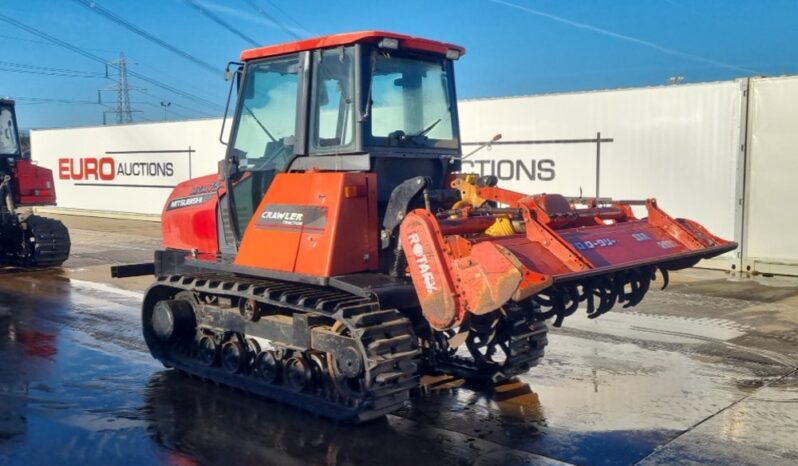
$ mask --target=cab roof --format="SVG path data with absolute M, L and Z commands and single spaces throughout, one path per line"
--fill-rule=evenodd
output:
M 304 51 L 348 45 L 359 43 L 376 43 L 385 38 L 399 40 L 399 49 L 412 49 L 444 55 L 450 50 L 457 50 L 461 56 L 465 53 L 465 48 L 457 45 L 420 38 L 396 33 L 381 31 L 359 31 L 325 36 L 301 40 L 292 42 L 249 49 L 242 52 L 240 58 L 244 61 Z

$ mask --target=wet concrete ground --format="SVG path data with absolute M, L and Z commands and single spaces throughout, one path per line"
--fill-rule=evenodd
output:
M 139 335 L 138 300 L 149 279 L 110 280 L 108 263 L 147 261 L 158 242 L 157 223 L 69 219 L 75 251 L 63 270 L 29 272 L 7 269 L 0 271 L 0 464 L 125 465 L 264 464 L 719 464 L 798 464 L 798 280 L 779 278 L 736 280 L 718 272 L 694 270 L 674 275 L 668 292 L 653 291 L 634 311 L 614 311 L 594 321 L 578 315 L 566 320 L 564 328 L 552 330 L 544 363 L 517 381 L 493 387 L 472 387 L 451 379 L 430 379 L 408 409 L 364 426 L 342 426 L 230 390 L 199 382 L 168 371 L 150 358 Z

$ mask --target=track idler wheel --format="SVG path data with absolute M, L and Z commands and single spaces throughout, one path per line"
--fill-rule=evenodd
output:
M 336 368 L 341 374 L 348 378 L 355 378 L 361 375 L 363 368 L 362 360 L 360 354 L 353 348 L 347 348 L 341 352 L 342 354 L 335 360 Z
M 195 318 L 194 311 L 190 303 L 185 300 L 166 300 L 157 302 L 153 308 L 151 325 L 153 333 L 163 342 L 172 342 L 187 336 L 192 335 L 195 327 Z
M 357 351 L 350 347 L 343 350 L 336 355 L 329 353 L 326 354 L 327 365 L 329 373 L 329 378 L 333 386 L 338 393 L 344 396 L 357 398 L 361 396 L 364 387 L 363 374 L 364 366 L 361 355 Z M 339 321 L 332 326 L 332 331 L 341 335 L 350 336 L 349 330 Z

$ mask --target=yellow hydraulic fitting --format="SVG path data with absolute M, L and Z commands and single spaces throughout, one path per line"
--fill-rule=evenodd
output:
M 462 178 L 458 178 L 453 181 L 451 187 L 459 190 L 461 195 L 461 200 L 454 204 L 454 209 L 470 206 L 477 208 L 482 206 L 487 201 L 478 195 L 478 189 L 476 182 L 479 176 L 475 174 L 470 174 Z

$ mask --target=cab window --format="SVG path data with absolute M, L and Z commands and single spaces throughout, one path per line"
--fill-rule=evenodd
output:
M 315 51 L 313 56 L 314 64 L 311 104 L 310 150 L 314 153 L 327 152 L 337 152 L 351 147 L 354 143 L 354 51 L 353 47 L 340 47 L 335 49 Z
M 249 65 L 243 86 L 238 111 L 239 120 L 231 147 L 239 161 L 240 175 L 234 182 L 232 193 L 235 203 L 238 232 L 243 234 L 249 221 L 277 173 L 283 170 L 292 156 L 295 142 L 296 124 L 300 76 L 300 57 L 296 54 L 266 60 Z

